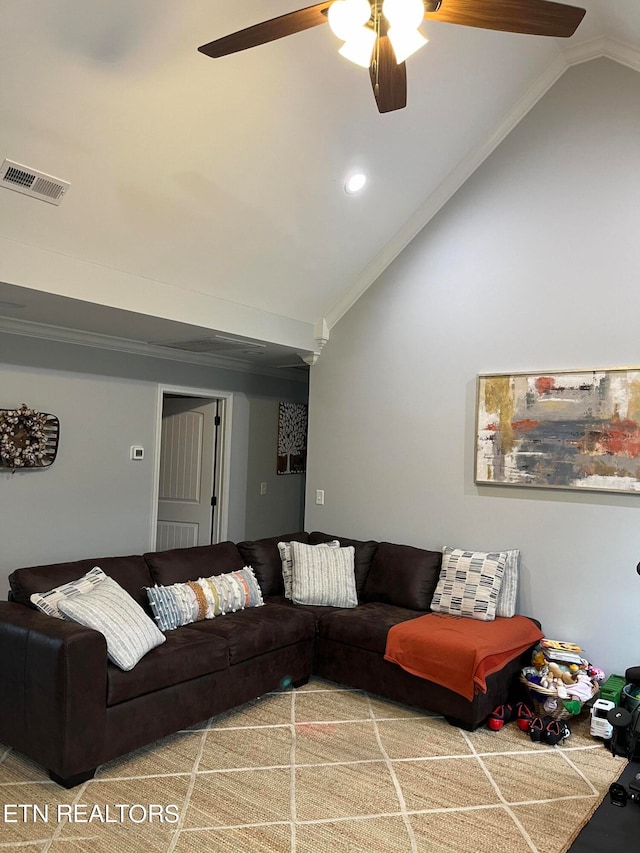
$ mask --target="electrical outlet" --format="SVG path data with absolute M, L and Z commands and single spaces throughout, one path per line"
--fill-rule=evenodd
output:
M 267 493 L 267 482 L 264 481 L 260 483 L 260 495 L 266 495 Z
M 320 489 L 317 489 L 315 493 L 316 497 L 315 496 L 315 501 L 316 505 L 324 505 L 325 501 L 325 495 L 324 490 Z

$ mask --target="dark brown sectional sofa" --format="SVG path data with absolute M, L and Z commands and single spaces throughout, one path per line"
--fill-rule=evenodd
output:
M 281 687 L 303 685 L 312 674 L 445 715 L 449 721 L 471 730 L 483 722 L 495 706 L 505 702 L 529 651 L 487 678 L 487 693 L 477 693 L 472 702 L 436 684 L 414 676 L 384 659 L 387 630 L 393 625 L 428 612 L 439 573 L 442 554 L 405 545 L 339 538 L 343 546 L 354 545 L 358 607 L 350 609 L 293 604 L 284 597 L 278 542 L 294 540 L 314 545 L 337 537 L 316 532 L 292 534 L 235 545 L 231 542 L 134 556 L 101 558 L 19 569 L 11 573 L 9 601 L 0 603 L 0 740 L 44 766 L 56 782 L 69 788 L 91 777 L 100 764 Z M 150 652 L 131 670 L 124 672 L 107 660 L 105 639 L 100 632 L 41 613 L 30 604 L 30 596 L 79 578 L 97 564 L 151 614 L 144 588 L 193 580 L 253 566 L 266 604 L 167 631 L 167 641 Z

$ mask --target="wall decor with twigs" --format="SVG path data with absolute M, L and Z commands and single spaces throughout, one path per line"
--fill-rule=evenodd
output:
M 57 454 L 60 427 L 58 418 L 52 414 L 39 412 L 23 403 L 16 409 L 0 409 L 0 468 L 21 469 L 45 468 L 53 464 Z

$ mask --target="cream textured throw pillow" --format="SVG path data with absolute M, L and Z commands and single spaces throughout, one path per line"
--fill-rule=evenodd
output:
M 500 552 L 490 553 L 462 551 L 444 546 L 443 551 L 442 567 L 431 605 L 432 611 L 473 618 L 483 621 L 492 621 L 495 617 L 497 601 L 506 561 L 505 554 Z
M 312 546 L 294 541 L 290 543 L 293 561 L 292 600 L 299 604 L 310 604 L 348 608 L 358 606 L 354 564 L 355 550 L 353 546 L 342 548 Z
M 282 564 L 282 572 L 284 587 L 284 596 L 290 600 L 292 596 L 293 558 L 291 548 L 291 542 L 279 542 L 277 545 L 279 551 Z M 341 543 L 337 540 L 332 540 L 325 543 L 321 543 L 308 547 L 321 548 L 339 548 Z
M 146 653 L 165 642 L 166 638 L 140 606 L 119 584 L 107 576 L 95 590 L 66 599 L 59 603 L 59 609 L 67 618 L 100 632 L 106 637 L 108 658 L 122 670 L 131 670 Z

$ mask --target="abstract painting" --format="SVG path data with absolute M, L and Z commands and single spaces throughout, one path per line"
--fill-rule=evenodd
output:
M 491 375 L 479 375 L 478 382 L 476 428 L 475 483 L 573 489 L 640 492 L 640 368 Z
M 304 473 L 306 468 L 307 420 L 307 405 L 282 401 L 279 405 L 277 463 L 277 474 L 287 474 Z

